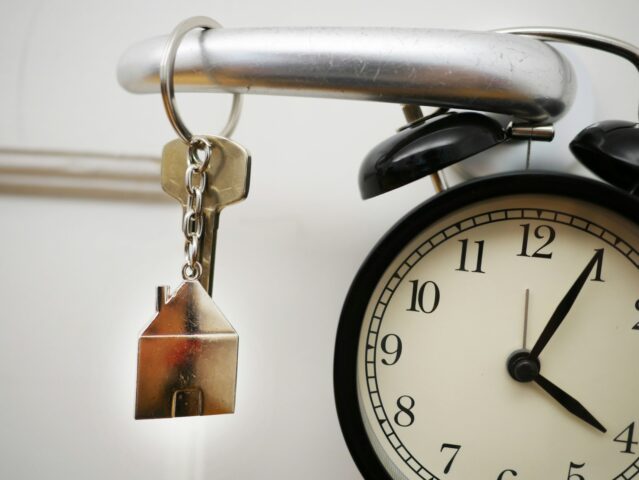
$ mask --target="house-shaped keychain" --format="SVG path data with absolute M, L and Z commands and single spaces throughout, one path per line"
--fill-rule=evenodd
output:
M 181 284 L 176 292 L 169 297 L 168 287 L 158 287 L 157 314 L 139 338 L 136 406 L 135 419 L 144 419 L 234 413 L 239 338 L 236 332 L 198 281 L 186 281 Z

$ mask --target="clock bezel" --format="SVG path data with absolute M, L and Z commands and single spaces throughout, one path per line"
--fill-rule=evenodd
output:
M 529 171 L 503 174 L 468 181 L 438 194 L 415 208 L 394 225 L 377 243 L 361 266 L 350 287 L 343 306 L 337 332 L 334 359 L 334 393 L 339 423 L 351 455 L 363 477 L 368 480 L 392 480 L 377 455 L 367 434 L 359 406 L 357 390 L 357 359 L 360 334 L 367 306 L 380 278 L 397 255 L 414 237 L 434 223 L 457 210 L 481 201 L 503 196 L 523 194 L 547 194 L 591 202 L 613 211 L 639 226 L 639 198 L 600 181 L 574 175 Z

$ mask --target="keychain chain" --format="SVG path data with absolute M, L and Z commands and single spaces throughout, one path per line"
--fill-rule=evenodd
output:
M 202 208 L 203 196 L 206 186 L 206 171 L 212 158 L 213 146 L 209 140 L 200 136 L 193 136 L 189 143 L 187 157 L 187 168 L 185 174 L 185 183 L 188 196 L 183 218 L 182 227 L 185 238 L 185 254 L 186 260 L 182 270 L 182 275 L 185 280 L 191 281 L 198 280 L 202 273 L 202 265 L 198 259 L 201 239 L 204 228 L 204 217 Z M 199 154 L 203 152 L 203 158 Z

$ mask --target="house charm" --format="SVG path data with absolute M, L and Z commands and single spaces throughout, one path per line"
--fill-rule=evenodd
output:
M 234 413 L 239 336 L 198 281 L 185 281 L 172 296 L 168 297 L 168 287 L 158 287 L 157 314 L 139 338 L 136 404 L 135 419 L 145 419 Z

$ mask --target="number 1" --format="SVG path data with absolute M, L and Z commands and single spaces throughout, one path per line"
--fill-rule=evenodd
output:
M 604 249 L 596 249 L 597 255 L 596 270 L 594 278 L 590 279 L 593 281 L 604 282 L 602 278 L 602 270 L 604 253 Z

